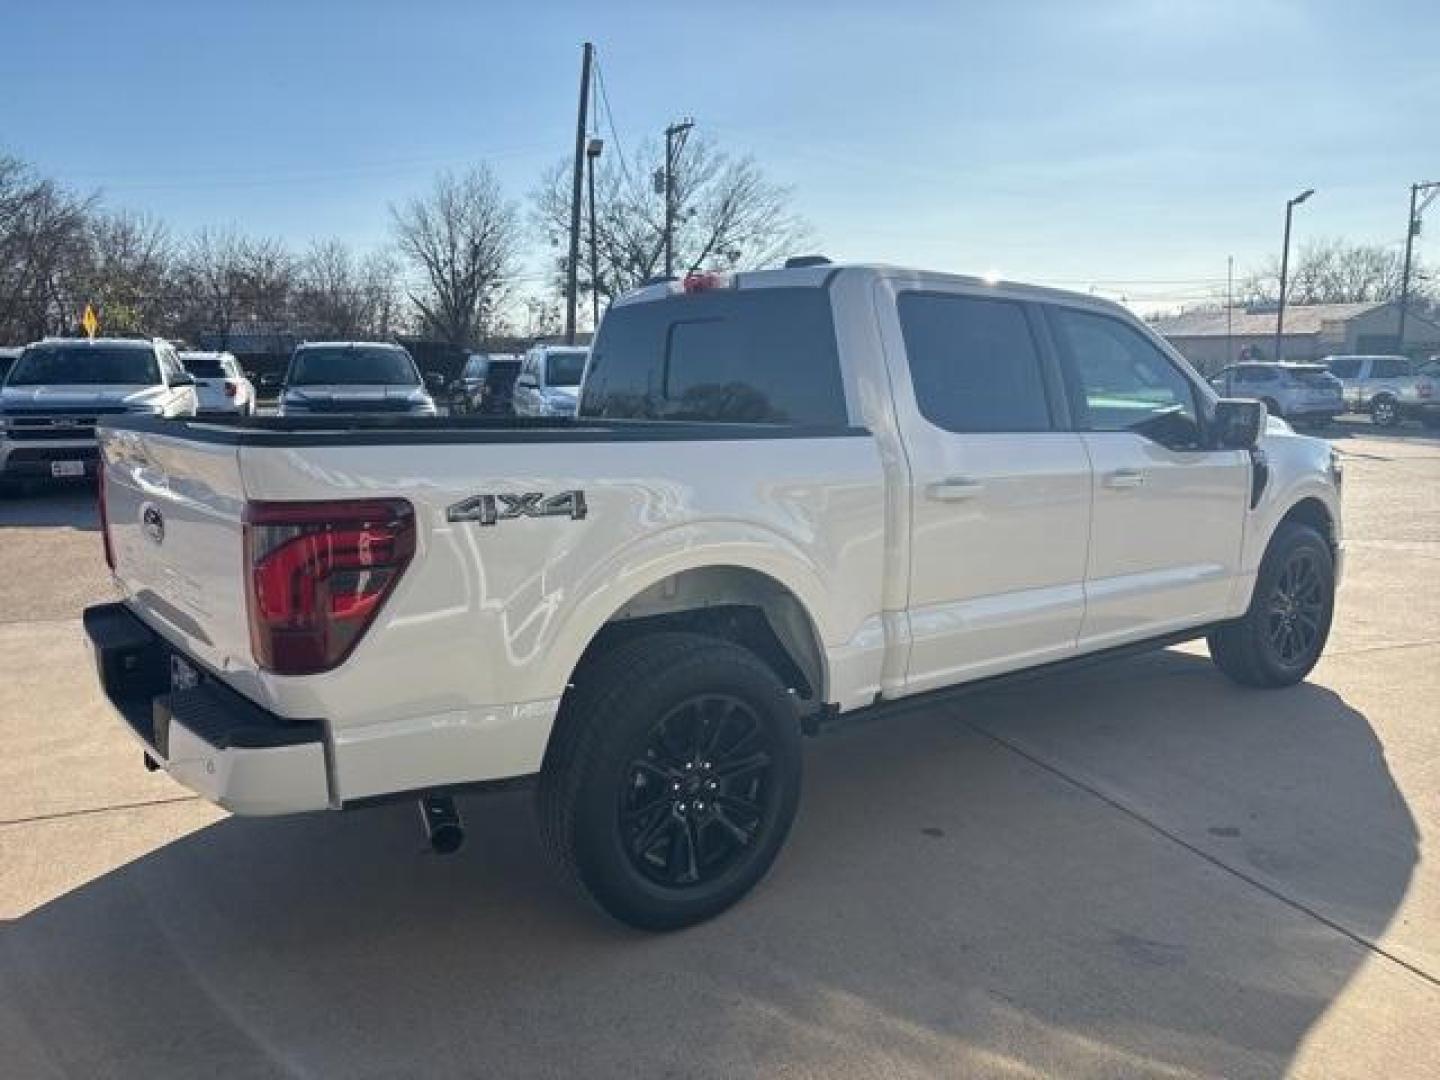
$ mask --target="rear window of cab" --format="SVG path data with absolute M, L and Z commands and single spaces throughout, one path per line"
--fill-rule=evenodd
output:
M 788 287 L 763 289 L 721 289 L 620 306 L 607 313 L 594 346 L 585 380 L 579 414 L 596 418 L 808 425 L 845 425 L 848 420 L 829 295 L 822 287 Z

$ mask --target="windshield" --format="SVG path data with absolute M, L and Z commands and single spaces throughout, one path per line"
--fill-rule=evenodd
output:
M 546 355 L 546 385 L 552 387 L 578 387 L 581 383 L 588 352 L 584 350 L 551 352 Z
M 408 353 L 399 348 L 378 346 L 337 346 L 305 348 L 295 352 L 287 382 L 292 386 L 319 385 L 381 385 L 414 386 L 420 384 L 419 376 Z
M 182 364 L 189 373 L 199 378 L 218 377 L 223 377 L 227 374 L 220 359 L 216 357 L 205 357 L 201 356 L 187 357 L 181 356 Z
M 73 346 L 45 346 L 27 350 L 16 363 L 7 382 L 7 386 L 67 385 L 155 385 L 161 382 L 159 369 L 153 349 L 141 347 L 113 347 L 78 344 Z

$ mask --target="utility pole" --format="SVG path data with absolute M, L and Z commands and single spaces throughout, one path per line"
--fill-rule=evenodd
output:
M 578 289 L 578 268 L 580 253 L 580 236 L 582 185 L 593 51 L 593 44 L 585 42 L 583 48 L 582 73 L 574 155 L 569 255 L 567 267 L 568 282 L 567 293 L 566 338 L 567 344 L 575 344 Z
M 1291 219 L 1294 207 L 1304 202 L 1314 194 L 1314 189 L 1307 189 L 1299 195 L 1287 201 L 1282 255 L 1274 355 L 1273 360 L 1278 363 L 1282 358 L 1283 321 L 1285 305 L 1288 268 L 1288 255 L 1291 231 Z
M 596 164 L 603 150 L 603 140 L 597 137 L 591 137 L 587 143 L 586 152 L 588 172 L 589 226 L 589 247 L 592 305 L 592 334 L 598 330 L 600 318 L 600 302 L 598 248 L 596 224 L 595 175 Z
M 1227 299 L 1226 303 L 1227 325 L 1227 366 L 1234 364 L 1233 341 L 1233 255 L 1227 257 Z
M 1421 218 L 1425 209 L 1440 191 L 1440 182 L 1411 184 L 1411 188 L 1400 302 L 1396 352 L 1403 353 L 1407 314 L 1414 237 L 1420 232 Z M 1417 200 L 1423 191 L 1427 194 L 1417 208 Z
M 686 134 L 694 127 L 693 119 L 687 118 L 667 127 L 665 131 L 666 143 L 663 178 L 664 210 L 664 273 L 666 277 L 673 277 L 673 238 L 675 209 L 674 202 L 674 178 L 676 157 L 683 148 Z

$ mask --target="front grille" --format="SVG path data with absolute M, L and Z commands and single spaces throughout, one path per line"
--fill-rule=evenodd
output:
M 346 401 L 317 401 L 312 399 L 304 405 L 303 409 L 313 413 L 344 414 L 409 412 L 412 404 L 407 399 L 381 399 Z

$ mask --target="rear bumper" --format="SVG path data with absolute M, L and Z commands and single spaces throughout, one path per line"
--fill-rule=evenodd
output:
M 279 718 L 207 674 L 199 664 L 163 640 L 122 603 L 93 606 L 84 611 L 84 627 L 92 645 L 102 689 L 147 753 L 180 783 L 236 815 L 271 815 L 325 809 L 331 806 L 324 725 L 319 721 L 298 721 Z M 174 689 L 173 671 L 187 668 L 201 677 L 187 689 Z

